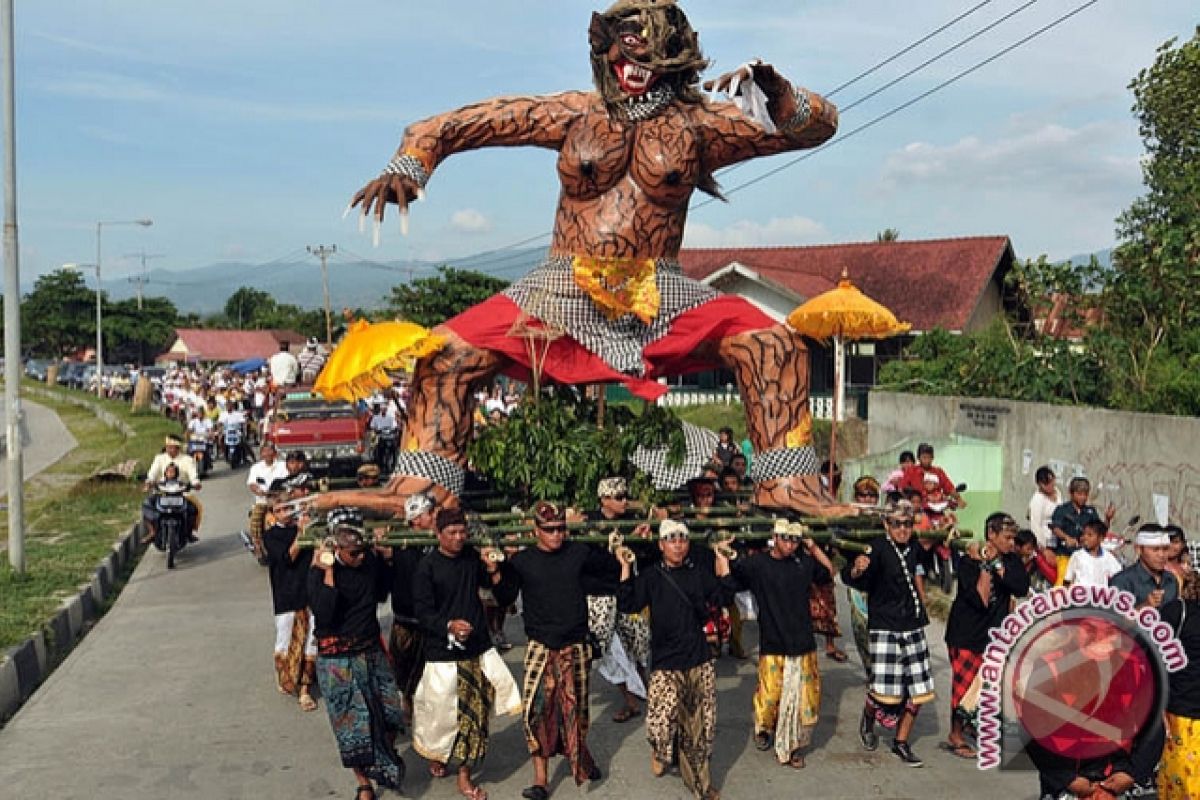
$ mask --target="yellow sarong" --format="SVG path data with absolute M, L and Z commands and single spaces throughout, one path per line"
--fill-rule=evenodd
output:
M 810 743 L 812 731 L 819 719 L 821 684 L 816 651 L 801 656 L 759 655 L 758 684 L 753 699 L 754 725 L 756 733 L 763 732 L 774 734 L 776 755 L 780 763 L 786 763 L 796 749 L 804 748 Z
M 1159 800 L 1194 800 L 1200 797 L 1200 720 L 1174 715 L 1168 712 L 1165 716 L 1166 740 L 1157 781 Z

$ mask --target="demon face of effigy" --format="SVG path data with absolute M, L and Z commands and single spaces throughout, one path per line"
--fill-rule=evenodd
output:
M 593 14 L 589 30 L 593 75 L 596 87 L 609 107 L 613 108 L 655 92 L 666 92 L 686 102 L 700 102 L 699 75 L 708 63 L 701 53 L 697 36 L 684 13 L 672 0 L 619 0 L 605 12 Z

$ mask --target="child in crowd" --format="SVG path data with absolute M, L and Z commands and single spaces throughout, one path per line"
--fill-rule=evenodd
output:
M 1070 585 L 1077 584 L 1087 586 L 1107 586 L 1111 577 L 1121 571 L 1123 567 L 1113 554 L 1103 548 L 1101 544 L 1108 531 L 1108 525 L 1100 520 L 1093 520 L 1084 524 L 1079 541 L 1080 547 L 1070 556 L 1064 577 L 1064 584 Z
M 1053 586 L 1056 576 L 1057 569 L 1053 557 L 1044 555 L 1041 551 L 1039 539 L 1031 529 L 1023 529 L 1017 532 L 1015 540 L 1015 548 L 1030 578 L 1031 591 L 1043 591 Z

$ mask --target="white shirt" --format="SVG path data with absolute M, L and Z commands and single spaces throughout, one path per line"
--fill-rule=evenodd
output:
M 155 457 L 148 472 L 146 480 L 152 484 L 156 484 L 162 480 L 167 466 L 173 463 L 179 468 L 179 481 L 191 485 L 199 482 L 197 476 L 194 460 L 182 451 L 175 458 L 171 458 L 165 451 Z
M 394 430 L 398 427 L 395 417 L 391 414 L 389 410 L 371 416 L 369 423 L 369 429 L 373 431 L 382 432 L 386 432 Z
M 193 417 L 188 424 L 188 432 L 198 437 L 202 437 L 207 438 L 212 431 L 213 425 L 211 421 L 203 416 L 198 417 Z
M 221 425 L 227 428 L 234 425 L 244 426 L 246 422 L 245 414 L 237 409 L 222 413 L 219 418 Z
M 295 384 L 299 373 L 299 364 L 296 358 L 290 352 L 280 351 L 269 359 L 269 367 L 272 379 L 277 386 L 289 386 Z
M 1121 571 L 1123 567 L 1111 552 L 1101 548 L 1099 556 L 1095 556 L 1086 550 L 1081 548 L 1071 555 L 1064 577 L 1066 583 L 1088 586 L 1107 586 L 1111 577 Z
M 1037 539 L 1039 547 L 1043 548 L 1052 547 L 1056 542 L 1056 538 L 1053 533 L 1050 524 L 1054 511 L 1062 502 L 1060 493 L 1056 486 L 1054 499 L 1049 497 L 1039 490 L 1035 492 L 1030 500 L 1028 514 L 1031 529 Z
M 279 478 L 286 478 L 288 474 L 285 462 L 277 457 L 272 464 L 268 465 L 262 460 L 255 463 L 250 468 L 246 483 L 248 487 L 256 486 L 264 490 L 268 490 L 274 481 Z M 255 505 L 264 505 L 267 501 L 266 497 L 255 495 Z

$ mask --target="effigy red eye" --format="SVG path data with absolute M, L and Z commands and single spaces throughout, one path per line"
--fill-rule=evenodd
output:
M 644 44 L 644 39 L 634 34 L 629 33 L 625 34 L 622 34 L 621 39 L 622 44 L 633 47 Z

